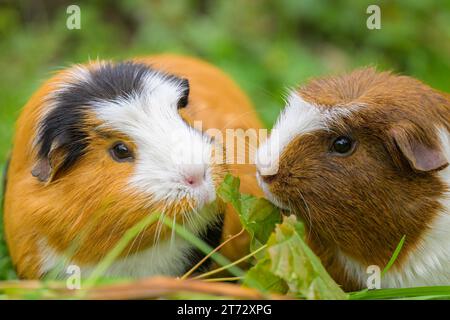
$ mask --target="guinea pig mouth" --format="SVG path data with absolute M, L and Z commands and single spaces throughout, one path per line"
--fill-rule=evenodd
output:
M 270 190 L 270 188 L 268 184 L 263 181 L 259 173 L 257 173 L 256 176 L 258 183 L 263 191 L 268 200 L 281 209 L 286 211 L 290 211 L 290 208 L 286 205 L 281 202 Z
M 205 208 L 212 208 L 217 200 L 215 185 L 211 180 L 211 184 L 207 182 L 196 185 L 189 186 L 185 185 L 180 186 L 179 191 L 175 192 L 176 197 L 171 200 L 172 206 L 176 208 L 173 212 L 179 212 L 180 215 L 192 217 L 199 216 L 200 220 L 203 217 Z
M 206 205 L 210 204 L 216 200 L 216 195 L 214 190 L 207 190 L 205 187 L 205 190 L 201 190 L 200 192 L 196 192 L 196 194 L 192 196 L 191 197 L 193 204 L 193 209 L 195 210 L 199 210 L 206 206 Z
M 199 224 L 208 223 L 213 220 L 219 215 L 223 213 L 223 205 L 220 199 L 216 199 L 215 192 L 213 195 L 205 194 L 193 196 L 189 194 L 169 203 L 163 203 L 165 202 L 158 203 L 157 207 L 154 212 L 158 212 L 170 219 L 174 219 L 179 223 L 184 224 L 184 220 L 190 223 Z

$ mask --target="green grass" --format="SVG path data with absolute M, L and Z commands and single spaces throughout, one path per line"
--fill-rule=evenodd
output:
M 432 287 L 405 288 L 397 289 L 390 289 L 368 290 L 363 290 L 359 292 L 352 293 L 350 296 L 351 301 L 352 300 L 383 299 L 421 299 L 425 300 L 434 299 L 450 299 L 450 286 L 436 286 Z
M 0 281 L 3 280 L 15 279 L 16 277 L 8 252 L 7 246 L 4 238 L 3 217 L 3 205 L 0 209 Z M 3 180 L 4 164 L 0 165 L 1 174 L 2 174 L 0 182 L 0 203 L 3 204 Z
M 389 271 L 394 264 L 398 256 L 402 249 L 406 239 L 406 235 L 404 235 L 401 239 L 399 243 L 394 251 L 392 256 L 383 270 L 381 274 L 382 277 Z

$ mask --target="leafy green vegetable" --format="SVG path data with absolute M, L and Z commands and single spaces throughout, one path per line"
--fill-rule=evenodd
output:
M 263 292 L 271 292 L 281 294 L 286 294 L 288 291 L 288 287 L 285 281 L 270 271 L 270 259 L 263 259 L 246 273 L 243 284 L 248 287 L 252 287 Z
M 305 229 L 303 224 L 297 220 L 295 216 L 285 217 L 282 222 L 280 211 L 265 199 L 259 199 L 249 195 L 241 195 L 239 191 L 240 182 L 238 178 L 227 175 L 218 191 L 219 196 L 226 202 L 230 203 L 239 214 L 242 224 L 251 237 L 251 250 L 254 251 L 267 243 L 268 248 L 256 256 L 257 262 L 247 273 L 244 279 L 244 285 L 260 290 L 284 294 L 289 293 L 297 297 L 312 299 L 346 299 L 347 296 L 328 274 L 318 258 L 307 245 L 303 239 L 305 234 Z
M 253 251 L 257 249 L 266 243 L 275 227 L 276 224 L 281 222 L 281 215 L 278 209 L 267 200 L 263 198 L 257 198 L 250 195 L 242 194 L 239 192 L 240 182 L 239 178 L 234 177 L 231 175 L 227 175 L 222 184 L 218 189 L 218 195 L 221 197 L 223 201 L 230 203 L 239 215 L 242 224 L 251 237 L 250 249 Z
M 243 208 L 245 208 L 240 215 L 241 221 L 245 228 L 251 236 L 252 240 L 251 245 L 251 251 L 255 250 L 266 243 L 274 229 L 275 225 L 281 222 L 281 215 L 279 209 L 274 206 L 267 200 L 262 198 L 258 199 L 249 196 L 245 196 L 243 203 L 244 203 Z
M 303 239 L 304 235 L 304 229 L 303 224 L 298 221 L 294 215 L 284 218 L 282 224 L 278 225 L 268 241 L 268 257 L 271 262 L 270 271 L 274 274 L 285 280 L 289 288 L 289 292 L 299 297 L 304 297 L 308 299 L 347 299 L 347 295 L 342 290 L 334 281 L 325 269 L 318 258 L 307 245 Z

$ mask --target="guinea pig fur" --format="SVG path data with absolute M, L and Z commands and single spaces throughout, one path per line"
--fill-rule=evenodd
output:
M 39 278 L 53 271 L 57 265 L 79 265 L 83 277 L 87 276 L 131 227 L 152 213 L 161 212 L 172 221 L 182 224 L 190 231 L 214 246 L 224 237 L 237 233 L 241 228 L 235 213 L 216 198 L 215 190 L 228 169 L 223 165 L 210 161 L 212 146 L 211 138 L 192 126 L 192 122 L 202 120 L 203 129 L 234 127 L 244 128 L 261 126 L 248 99 L 233 81 L 222 72 L 209 64 L 193 58 L 170 55 L 159 55 L 119 63 L 98 61 L 72 67 L 56 74 L 37 91 L 26 105 L 18 120 L 6 187 L 4 218 L 6 239 L 18 275 L 23 278 Z M 128 246 L 108 270 L 105 275 L 136 278 L 153 275 L 181 275 L 201 259 L 200 253 L 190 244 L 161 223 L 155 223 L 142 231 Z M 254 174 L 237 168 L 232 173 L 241 176 L 247 192 L 251 193 L 258 188 Z M 244 235 L 227 246 L 231 257 L 245 253 L 248 238 Z M 64 267 L 57 276 L 65 276 Z
M 313 80 L 291 93 L 285 109 L 278 118 L 270 138 L 257 150 L 258 179 L 267 196 L 276 204 L 302 217 L 308 228 L 307 239 L 335 280 L 349 291 L 366 287 L 368 266 L 375 265 L 383 270 L 404 234 L 406 241 L 394 265 L 382 278 L 381 287 L 405 287 L 450 284 L 450 98 L 448 94 L 439 92 L 412 78 L 366 68 L 345 75 Z

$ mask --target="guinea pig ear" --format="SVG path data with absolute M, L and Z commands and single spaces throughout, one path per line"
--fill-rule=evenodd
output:
M 44 156 L 39 156 L 31 172 L 32 176 L 37 178 L 41 182 L 48 184 L 54 181 L 56 175 L 58 171 L 62 166 L 64 162 L 65 157 L 65 153 L 62 149 L 58 144 L 54 143 L 51 148 L 50 152 Z
M 400 152 L 404 159 L 406 159 L 410 167 L 417 172 L 429 172 L 442 170 L 449 165 L 448 161 L 445 156 L 439 143 L 437 138 L 430 139 L 430 136 L 436 134 L 433 129 L 429 134 L 419 131 L 413 124 L 407 123 L 402 123 L 393 127 L 389 130 L 389 134 L 393 140 L 397 148 Z M 394 161 L 398 164 L 402 162 L 399 157 L 394 155 Z
M 185 108 L 188 104 L 189 96 L 190 92 L 190 88 L 189 81 L 186 79 L 181 79 L 181 83 L 182 91 L 180 98 L 177 105 L 178 109 Z

